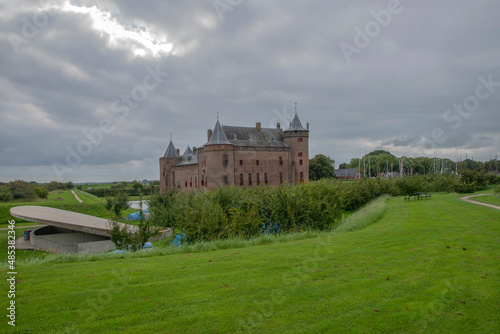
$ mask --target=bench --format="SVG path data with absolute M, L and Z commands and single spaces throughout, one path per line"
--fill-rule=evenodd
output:
M 418 199 L 418 200 L 426 198 L 431 198 L 431 194 L 426 192 L 418 192 L 420 193 L 409 194 L 405 195 L 404 199 L 405 201 L 408 200 L 414 199 L 414 200 Z
M 415 199 L 413 200 L 417 199 L 420 199 L 420 195 L 416 194 L 407 194 L 406 196 L 405 194 L 404 200 L 408 200 Z

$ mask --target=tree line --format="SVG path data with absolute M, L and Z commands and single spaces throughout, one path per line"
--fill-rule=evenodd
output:
M 403 173 L 403 176 L 420 175 L 424 175 L 436 173 L 450 173 L 461 174 L 467 170 L 486 173 L 492 172 L 497 173 L 499 167 L 496 158 L 483 162 L 470 159 L 465 159 L 461 161 L 452 161 L 451 159 L 434 157 L 418 157 L 414 158 L 405 156 L 397 157 L 387 151 L 381 150 L 375 150 L 360 158 L 352 158 L 349 163 L 340 164 L 339 169 L 344 169 L 359 168 L 360 176 L 365 177 L 389 176 L 392 173 Z M 324 178 L 335 178 L 335 162 L 332 158 L 318 153 L 314 158 L 310 159 L 310 180 L 318 180 Z

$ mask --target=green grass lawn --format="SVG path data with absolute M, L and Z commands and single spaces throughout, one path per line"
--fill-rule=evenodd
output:
M 103 332 L 162 333 L 290 332 L 363 333 L 500 333 L 500 321 L 498 315 L 500 295 L 500 211 L 463 202 L 458 194 L 436 195 L 430 200 L 404 202 L 402 197 L 388 199 L 386 213 L 379 221 L 353 232 L 323 233 L 313 238 L 233 249 L 159 256 L 129 257 L 71 262 L 37 261 L 19 264 L 16 288 L 16 332 L 30 332 L 99 333 Z M 0 325 L 1 332 L 10 330 L 5 318 Z M 6 283 L 2 294 L 6 296 Z

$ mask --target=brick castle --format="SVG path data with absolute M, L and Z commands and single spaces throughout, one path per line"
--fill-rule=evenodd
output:
M 160 191 L 177 189 L 188 192 L 193 189 L 210 189 L 224 185 L 233 185 L 249 187 L 261 184 L 273 185 L 305 183 L 309 182 L 309 164 L 308 151 L 309 125 L 304 129 L 296 111 L 295 115 L 287 130 L 282 130 L 279 122 L 276 128 L 262 128 L 260 122 L 254 127 L 228 126 L 221 125 L 218 118 L 213 130 L 209 129 L 207 133 L 207 142 L 199 148 L 188 146 L 183 155 L 175 147 L 171 139 L 164 156 L 159 159 L 160 167 Z

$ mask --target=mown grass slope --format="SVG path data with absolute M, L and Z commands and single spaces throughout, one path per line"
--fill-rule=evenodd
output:
M 196 332 L 260 332 L 411 333 L 500 333 L 498 314 L 500 295 L 499 265 L 500 255 L 500 211 L 460 201 L 461 194 L 433 195 L 431 200 L 404 202 L 402 197 L 388 199 L 385 215 L 378 221 L 360 230 L 338 233 L 324 233 L 315 238 L 228 250 L 158 256 L 64 263 L 44 263 L 22 264 L 19 268 L 16 299 L 17 313 L 17 332 L 101 332 L 164 332 L 173 333 Z M 1 331 L 8 330 L 5 319 L 0 326 Z

